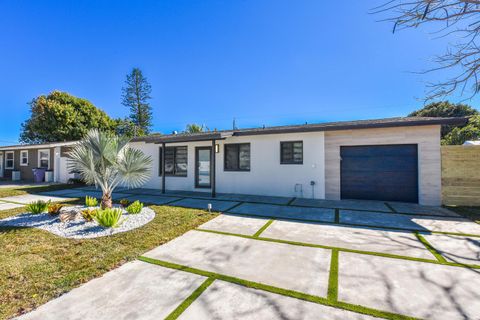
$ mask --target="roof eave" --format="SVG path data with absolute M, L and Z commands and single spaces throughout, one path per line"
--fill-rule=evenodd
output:
M 396 127 L 409 127 L 416 126 L 439 125 L 463 125 L 468 122 L 468 118 L 438 118 L 440 119 L 411 121 L 412 122 L 403 121 L 383 123 L 350 124 L 340 125 L 321 125 L 315 126 L 315 125 L 293 128 L 267 128 L 254 131 L 239 131 L 232 134 L 235 136 L 244 136 L 255 135 L 276 134 L 290 133 L 305 132 L 335 131 L 361 129 L 383 128 Z

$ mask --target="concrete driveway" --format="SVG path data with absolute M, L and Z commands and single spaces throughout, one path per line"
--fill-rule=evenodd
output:
M 429 319 L 480 319 L 480 225 L 460 217 L 446 209 L 423 207 L 409 204 L 353 201 L 336 201 L 294 199 L 284 203 L 277 198 L 261 203 L 244 197 L 224 196 L 217 205 L 227 212 L 184 235 L 146 253 L 138 260 L 124 265 L 38 308 L 20 319 L 157 319 L 163 318 L 198 319 L 370 319 L 378 318 L 399 319 L 410 317 Z M 149 194 L 145 191 L 139 191 L 131 197 L 155 198 L 159 202 L 192 207 L 204 206 L 213 199 L 175 194 L 163 196 Z

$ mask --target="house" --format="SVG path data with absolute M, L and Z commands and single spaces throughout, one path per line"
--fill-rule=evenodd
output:
M 467 122 L 465 118 L 433 118 L 409 117 L 271 127 L 163 135 L 152 135 L 134 139 L 130 144 L 153 158 L 152 176 L 145 187 L 167 190 L 208 191 L 215 197 L 216 192 L 325 199 L 363 199 L 412 202 L 424 205 L 441 205 L 441 172 L 440 131 L 441 125 L 460 125 Z
M 63 142 L 39 144 L 4 146 L 0 147 L 0 178 L 13 179 L 13 172 L 19 172 L 20 180 L 33 181 L 33 168 L 44 168 L 53 172 L 53 182 L 66 182 L 74 176 L 68 172 L 67 165 L 67 159 L 66 154 L 69 148 L 75 144 L 75 140 L 68 142 Z
M 465 141 L 463 144 L 463 145 L 468 146 L 480 146 L 480 140 L 468 140 L 470 141 Z

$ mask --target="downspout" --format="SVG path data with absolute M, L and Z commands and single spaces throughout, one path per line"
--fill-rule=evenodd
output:
M 211 177 L 211 194 L 212 198 L 215 198 L 216 196 L 216 155 L 215 148 L 216 140 L 214 139 L 212 140 L 211 153 L 211 159 L 210 163 L 211 169 L 210 167 Z
M 165 194 L 166 190 L 165 181 L 166 180 L 165 177 L 165 142 L 163 142 L 162 145 L 162 155 L 161 160 L 162 178 L 162 194 Z

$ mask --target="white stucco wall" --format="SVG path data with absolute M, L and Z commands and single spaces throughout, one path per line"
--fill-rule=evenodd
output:
M 325 198 L 324 181 L 324 135 L 322 131 L 312 133 L 304 133 L 231 137 L 217 142 L 220 146 L 220 152 L 216 154 L 216 189 L 218 193 L 231 193 L 282 196 L 292 196 L 310 198 Z M 195 146 L 211 146 L 211 142 L 207 142 L 196 142 L 169 144 L 167 146 L 188 146 L 188 168 L 187 177 L 166 176 L 166 189 L 171 190 L 187 190 L 210 191 L 204 188 L 200 189 L 195 188 Z M 224 171 L 224 147 L 225 143 L 250 143 L 251 163 L 249 172 L 234 172 Z M 303 140 L 303 165 L 280 165 L 280 141 L 297 141 Z M 138 148 L 153 158 L 152 176 L 144 187 L 161 189 L 161 178 L 158 173 L 159 163 L 159 144 L 146 144 L 142 142 L 131 143 L 132 147 Z M 295 191 L 295 184 L 300 184 L 303 192 Z M 314 189 L 310 184 L 311 180 L 315 182 Z

